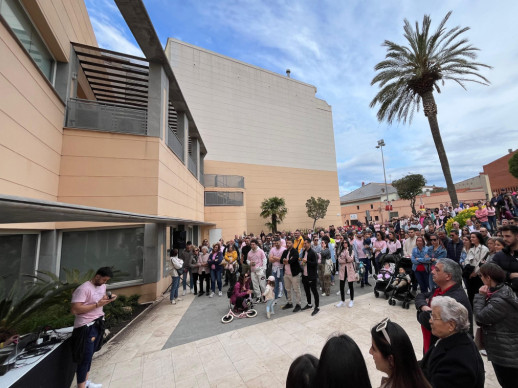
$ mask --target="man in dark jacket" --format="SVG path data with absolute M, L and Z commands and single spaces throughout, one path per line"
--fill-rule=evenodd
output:
M 503 238 L 507 246 L 501 251 L 497 252 L 493 258 L 493 262 L 501 267 L 506 273 L 506 283 L 512 288 L 514 292 L 518 294 L 518 226 L 512 225 L 507 225 L 500 228 Z
M 435 267 L 432 271 L 433 280 L 438 286 L 434 291 L 426 293 L 421 293 L 416 296 L 415 303 L 417 311 L 417 321 L 421 324 L 423 333 L 423 354 L 425 354 L 431 346 L 437 342 L 437 338 L 431 333 L 430 318 L 432 310 L 430 306 L 434 296 L 447 296 L 451 297 L 463 305 L 467 309 L 470 323 L 470 334 L 473 335 L 473 317 L 471 305 L 465 292 L 462 287 L 462 271 L 459 265 L 454 261 L 448 258 L 438 259 Z
M 299 253 L 293 246 L 293 238 L 286 238 L 286 250 L 284 250 L 281 256 L 281 263 L 283 264 L 284 274 L 284 284 L 287 294 L 287 304 L 281 307 L 284 311 L 293 307 L 292 300 L 292 290 L 293 288 L 295 307 L 293 312 L 297 312 L 301 310 L 301 287 L 300 289 L 301 274 L 302 270 L 299 261 Z
M 450 232 L 450 239 L 448 239 L 445 245 L 447 253 L 447 257 L 458 263 L 459 263 L 461 254 L 463 249 L 463 245 L 462 241 L 459 236 L 459 230 L 453 228 Z
M 307 305 L 301 310 L 306 310 L 312 308 L 311 297 L 312 292 L 315 300 L 315 306 L 311 316 L 316 315 L 319 311 L 319 295 L 317 289 L 317 282 L 318 278 L 317 271 L 318 261 L 317 256 L 311 247 L 311 240 L 308 238 L 304 238 L 304 247 L 302 253 L 301 253 L 303 269 L 302 279 L 307 301 Z

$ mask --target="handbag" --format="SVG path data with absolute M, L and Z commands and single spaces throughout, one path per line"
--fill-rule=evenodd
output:
M 483 350 L 485 349 L 484 340 L 484 334 L 482 328 L 478 327 L 476 331 L 474 341 L 476 345 L 479 350 Z

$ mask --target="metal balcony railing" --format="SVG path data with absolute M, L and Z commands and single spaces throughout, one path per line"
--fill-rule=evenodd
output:
M 67 106 L 66 127 L 94 130 L 108 132 L 112 132 L 141 135 L 147 135 L 147 111 L 144 109 L 133 108 L 119 104 L 71 98 L 68 101 Z
M 216 187 L 237 188 L 244 188 L 244 176 L 229 175 L 204 174 L 203 181 L 205 187 Z
M 179 159 L 183 162 L 184 158 L 184 148 L 182 142 L 181 142 L 176 134 L 171 127 L 169 127 L 168 144 L 168 146 Z
M 195 160 L 193 159 L 191 155 L 189 155 L 188 158 L 188 168 L 191 173 L 196 177 L 197 175 L 197 164 Z

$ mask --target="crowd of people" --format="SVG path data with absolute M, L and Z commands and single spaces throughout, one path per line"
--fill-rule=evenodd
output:
M 371 353 L 378 369 L 388 374 L 381 387 L 417 386 L 448 387 L 464 383 L 482 387 L 484 383 L 484 366 L 473 338 L 484 338 L 483 353 L 492 363 L 498 380 L 503 387 L 515 386 L 518 376 L 518 299 L 518 226 L 516 196 L 504 194 L 486 202 L 479 202 L 474 216 L 461 228 L 458 222 L 453 222 L 448 233 L 446 226 L 448 219 L 463 209 L 459 206 L 440 205 L 438 209 L 426 209 L 421 214 L 408 218 L 397 218 L 384 225 L 375 224 L 333 227 L 316 231 L 302 230 L 255 235 L 246 233 L 226 242 L 222 240 L 210 246 L 206 239 L 198 248 L 189 242 L 179 255 L 176 249 L 171 250 L 171 274 L 173 278 L 170 299 L 174 305 L 188 292 L 210 297 L 223 295 L 222 288 L 228 285 L 231 289 L 227 293 L 235 310 L 246 309 L 246 301 L 253 298 L 253 303 L 266 303 L 266 314 L 269 319 L 276 304 L 284 299 L 281 309 L 296 312 L 310 310 L 313 316 L 319 313 L 320 299 L 332 295 L 332 285 L 339 284 L 336 294 L 341 296 L 336 308 L 345 306 L 354 307 L 354 287 L 370 287 L 372 282 L 387 276 L 381 264 L 387 255 L 412 260 L 411 272 L 394 274 L 394 281 L 410 285 L 423 335 L 423 358 L 418 369 L 412 367 L 404 369 L 401 365 L 417 365 L 411 343 L 403 329 L 393 322 L 385 321 L 373 329 Z M 306 354 L 295 361 L 289 374 L 299 386 L 339 386 L 339 381 L 362 381 L 359 386 L 370 386 L 368 375 L 361 372 L 363 359 L 352 339 L 343 334 L 328 341 L 319 360 Z M 352 377 L 343 380 L 347 366 L 354 365 Z M 339 351 L 343 353 L 346 348 L 349 356 L 333 357 Z M 475 336 L 474 321 L 479 326 Z M 307 379 L 308 385 L 296 379 Z M 180 282 L 184 288 L 179 296 Z

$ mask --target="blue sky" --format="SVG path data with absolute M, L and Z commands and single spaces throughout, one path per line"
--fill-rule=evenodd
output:
M 490 87 L 468 83 L 468 92 L 455 84 L 446 84 L 436 97 L 439 125 L 455 182 L 477 175 L 484 165 L 504 155 L 509 148 L 517 149 L 518 135 L 513 118 L 518 105 L 518 49 L 516 29 L 518 2 L 514 1 L 401 1 L 372 0 L 368 1 L 330 1 L 302 0 L 298 1 L 250 0 L 144 0 L 145 6 L 164 46 L 169 36 L 281 74 L 289 67 L 292 78 L 317 86 L 317 95 L 332 106 L 336 149 L 337 168 L 341 195 L 353 190 L 365 182 L 383 182 L 380 150 L 375 148 L 378 140 L 384 138 L 386 145 L 384 149 L 387 178 L 389 182 L 410 173 L 422 173 L 430 185 L 445 186 L 444 180 L 427 121 L 421 110 L 410 125 L 379 123 L 369 104 L 378 89 L 369 85 L 375 74 L 373 66 L 384 58 L 385 50 L 381 45 L 385 39 L 403 44 L 403 19 L 421 22 L 424 14 L 431 14 L 433 28 L 449 10 L 454 11 L 446 27 L 467 26 L 472 27 L 465 35 L 475 47 L 480 49 L 478 61 L 494 67 L 481 73 L 491 81 Z M 98 46 L 130 54 L 142 55 L 112 0 L 85 0 L 99 45 Z

